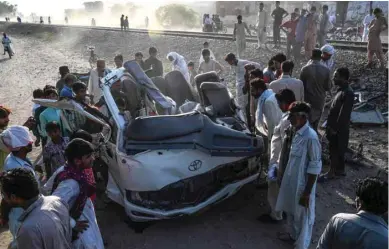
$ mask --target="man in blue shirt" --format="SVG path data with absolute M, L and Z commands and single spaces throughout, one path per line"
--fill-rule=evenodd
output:
M 65 83 L 65 84 L 63 88 L 60 93 L 60 97 L 64 97 L 71 98 L 73 97 L 72 86 L 77 80 L 77 77 L 75 75 L 71 74 L 67 74 L 64 79 Z
M 376 178 L 367 178 L 358 182 L 356 193 L 356 205 L 358 213 L 354 214 L 340 213 L 333 216 L 324 231 L 317 245 L 317 249 L 363 249 L 388 248 L 388 225 L 382 217 L 388 210 L 388 183 Z

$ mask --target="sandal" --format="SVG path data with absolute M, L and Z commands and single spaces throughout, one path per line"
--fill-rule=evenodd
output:
M 295 241 L 291 236 L 290 233 L 286 232 L 281 232 L 277 233 L 277 239 L 279 239 L 279 240 L 287 243 L 292 245 L 296 242 Z
M 325 183 L 331 180 L 335 179 L 335 176 L 329 176 L 327 172 L 326 174 L 320 175 L 317 180 L 318 183 Z

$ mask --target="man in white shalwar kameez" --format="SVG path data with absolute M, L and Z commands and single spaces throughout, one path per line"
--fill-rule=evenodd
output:
M 236 101 L 243 113 L 243 115 L 246 119 L 246 107 L 248 103 L 248 99 L 246 94 L 243 93 L 243 88 L 245 85 L 245 65 L 249 64 L 253 64 L 256 68 L 261 69 L 261 65 L 258 63 L 250 61 L 239 59 L 237 59 L 235 55 L 232 53 L 230 53 L 226 55 L 225 60 L 230 66 L 234 66 L 235 68 L 236 84 Z
M 103 95 L 102 89 L 99 87 L 101 78 L 106 76 L 107 74 L 111 72 L 109 69 L 106 69 L 106 65 L 104 60 L 97 60 L 96 66 L 97 67 L 91 70 L 88 85 L 88 92 L 92 97 L 92 104 L 98 103 L 100 99 Z
M 70 142 L 65 151 L 65 155 L 71 163 L 61 167 L 52 175 L 41 191 L 45 194 L 50 194 L 59 197 L 69 205 L 71 217 L 72 217 L 71 222 L 72 227 L 79 226 L 83 221 L 87 221 L 89 227 L 83 232 L 78 234 L 78 238 L 72 242 L 72 249 L 104 249 L 104 245 L 100 231 L 97 222 L 93 203 L 90 197 L 91 193 L 87 197 L 81 212 L 78 218 L 75 218 L 72 211 L 75 206 L 79 204 L 79 196 L 82 194 L 86 194 L 82 182 L 88 182 L 88 176 L 83 176 L 78 178 L 71 175 L 73 172 L 80 173 L 85 172 L 85 170 L 78 171 L 77 169 L 70 171 L 71 173 L 64 177 L 63 173 L 67 170 L 66 167 L 77 167 L 81 169 L 92 167 L 94 159 L 92 146 L 88 141 L 77 138 Z M 57 179 L 62 177 L 62 179 Z
M 251 33 L 246 23 L 244 22 L 242 22 L 242 16 L 240 15 L 239 14 L 237 18 L 238 22 L 236 23 L 235 24 L 233 32 L 233 38 L 236 42 L 237 50 L 237 54 L 238 58 L 240 58 L 244 57 L 244 53 L 246 48 L 246 35 L 245 30 L 251 37 Z
M 175 70 L 180 71 L 188 83 L 190 83 L 190 77 L 188 69 L 187 64 L 184 57 L 181 55 L 175 52 L 171 52 L 167 54 L 167 58 L 172 64 L 172 70 Z
M 289 113 L 289 107 L 292 103 L 296 101 L 295 95 L 292 90 L 288 89 L 284 89 L 275 95 L 277 100 L 279 107 L 283 113 L 281 120 L 275 128 L 271 141 L 270 152 L 269 168 L 268 175 L 268 191 L 267 196 L 268 202 L 271 208 L 270 214 L 261 215 L 258 219 L 265 223 L 275 223 L 282 220 L 282 212 L 278 211 L 279 212 L 275 211 L 279 190 L 279 185 L 277 181 L 278 174 L 282 174 L 286 166 L 285 158 L 286 160 L 288 155 L 284 155 L 289 152 L 291 137 L 291 127 L 289 119 L 288 121 Z
M 257 23 L 257 35 L 258 45 L 257 49 L 259 49 L 262 47 L 260 46 L 265 46 L 266 39 L 267 37 L 266 30 L 268 18 L 268 14 L 267 11 L 264 10 L 264 5 L 262 1 L 259 6 L 258 16 Z
M 322 168 L 321 153 L 321 145 L 317 134 L 310 126 L 308 119 L 310 109 L 309 105 L 303 102 L 294 102 L 289 109 L 289 119 L 295 131 L 290 150 L 288 163 L 283 174 L 279 193 L 276 206 L 276 211 L 284 211 L 287 215 L 289 232 L 277 234 L 279 239 L 287 242 L 294 243 L 295 249 L 308 249 L 311 241 L 313 227 L 315 219 L 315 201 L 316 183 L 317 177 L 320 173 Z

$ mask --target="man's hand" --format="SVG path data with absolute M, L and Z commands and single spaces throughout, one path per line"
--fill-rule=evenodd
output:
M 327 127 L 326 132 L 327 138 L 329 136 L 333 137 L 331 136 L 336 136 L 337 134 L 337 132 L 333 129 L 329 127 Z
M 89 228 L 89 222 L 86 220 L 79 220 L 81 221 L 77 221 L 75 227 L 72 229 L 80 233 L 82 233 Z
M 43 174 L 43 170 L 41 165 L 36 165 L 35 167 L 35 171 L 41 174 Z
M 25 123 L 22 125 L 24 126 L 28 128 L 30 129 L 28 130 L 32 130 L 36 124 L 36 122 L 34 118 L 35 117 L 29 117 Z
M 40 138 L 38 137 L 35 142 L 35 144 L 34 142 L 35 147 L 39 147 L 40 145 Z
M 301 197 L 300 196 L 299 205 L 300 205 L 304 207 L 309 208 L 310 196 L 309 194 L 303 193 Z
M 78 239 L 80 233 L 82 234 L 83 232 L 89 228 L 89 224 L 87 220 L 83 220 L 81 221 L 77 221 L 75 226 L 72 230 L 72 239 L 73 241 Z

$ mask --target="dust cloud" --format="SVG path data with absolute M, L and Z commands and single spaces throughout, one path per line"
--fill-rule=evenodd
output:
M 67 0 L 66 3 L 60 3 L 56 1 L 42 0 L 29 1 L 23 0 L 13 0 L 11 4 L 18 4 L 18 12 L 15 17 L 11 17 L 11 21 L 16 21 L 16 16 L 21 16 L 23 22 L 34 23 L 39 23 L 41 15 L 46 25 L 48 22 L 49 15 L 51 19 L 51 24 L 65 24 L 65 16 L 67 16 L 69 21 L 69 25 L 91 26 L 92 18 L 96 20 L 96 26 L 113 27 L 120 27 L 120 15 L 128 16 L 130 28 L 145 28 L 145 18 L 148 17 L 149 21 L 148 29 L 160 30 L 161 29 L 167 29 L 159 24 L 154 14 L 158 8 L 162 6 L 174 3 L 186 5 L 194 10 L 200 17 L 205 13 L 214 13 L 214 8 L 215 2 L 196 2 L 174 1 L 144 1 L 124 2 L 103 1 L 104 6 L 102 12 L 93 12 L 87 11 L 82 3 L 88 1 L 71 0 Z M 189 28 L 184 26 L 180 27 L 175 26 L 173 30 L 197 31 L 201 31 L 201 22 L 195 24 L 195 28 L 187 29 Z M 71 9 L 71 14 L 66 14 L 65 9 Z M 118 7 L 120 4 L 123 8 Z M 35 2 L 33 6 L 31 2 Z

